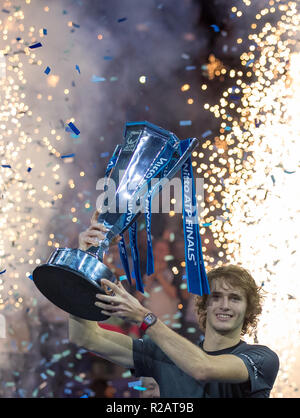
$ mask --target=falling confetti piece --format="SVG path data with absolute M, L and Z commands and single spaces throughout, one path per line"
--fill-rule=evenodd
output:
M 99 157 L 104 158 L 109 156 L 109 152 L 104 152 L 99 155 L 101 156 Z
M 122 18 L 118 19 L 119 24 L 120 23 L 123 22 L 127 20 L 127 17 Z
M 220 28 L 218 26 L 214 24 L 215 25 L 210 25 L 214 30 L 214 32 L 220 32 Z
M 192 125 L 192 121 L 190 120 L 183 120 L 179 122 L 180 126 L 190 126 Z
M 133 386 L 133 389 L 140 391 L 144 391 L 148 389 L 147 388 L 140 386 Z
M 74 157 L 75 155 L 75 153 L 70 154 L 61 156 L 62 159 Z
M 4 269 L 4 270 L 0 272 L 0 274 L 4 274 L 6 271 L 6 269 Z
M 106 81 L 106 78 L 102 77 L 100 77 L 93 75 L 91 81 L 95 83 L 100 82 Z
M 75 67 L 79 74 L 81 73 L 81 71 L 78 65 L 75 66 Z
M 51 70 L 49 66 L 45 69 L 44 73 L 48 75 L 49 74 Z
M 9 165 L 1 165 L 1 167 L 6 168 L 11 168 L 11 166 Z
M 246 65 L 246 67 L 247 67 L 254 62 L 254 59 L 252 59 L 248 61 Z
M 272 178 L 273 185 L 275 185 L 276 181 L 274 176 L 272 174 L 271 176 L 271 180 Z
M 43 46 L 42 45 L 39 41 L 38 43 L 32 44 L 34 45 L 29 46 L 30 49 L 35 49 Z
M 205 138 L 211 134 L 213 132 L 210 130 L 205 131 L 202 135 L 202 138 Z
M 187 333 L 195 333 L 196 332 L 196 328 L 192 327 L 188 328 L 187 329 Z
M 46 372 L 49 376 L 54 377 L 55 376 L 55 372 L 53 370 L 49 369 L 47 369 Z
M 172 255 L 167 255 L 164 257 L 164 261 L 169 261 L 174 260 L 174 256 Z
M 43 35 L 47 35 L 47 29 L 44 28 L 43 31 Z
M 178 323 L 175 323 L 171 325 L 171 328 L 178 328 L 178 329 L 182 327 L 182 324 Z
M 80 132 L 75 125 L 74 125 L 71 121 L 68 125 L 75 134 L 78 135 L 80 134 Z
M 198 67 L 194 66 L 186 66 L 185 69 L 187 71 L 191 71 L 196 69 Z
M 128 387 L 139 386 L 141 386 L 142 382 L 141 380 L 137 380 L 139 381 L 128 382 Z

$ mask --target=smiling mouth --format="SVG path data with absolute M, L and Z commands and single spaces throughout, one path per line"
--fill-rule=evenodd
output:
M 227 320 L 233 317 L 231 316 L 233 315 L 225 314 L 216 314 L 217 318 L 221 320 Z

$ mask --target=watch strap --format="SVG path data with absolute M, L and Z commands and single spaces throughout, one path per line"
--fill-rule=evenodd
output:
M 149 313 L 145 314 L 144 318 L 151 313 L 154 316 L 155 320 L 150 324 L 146 323 L 144 320 L 143 318 L 143 320 L 139 328 L 144 332 L 150 327 L 156 323 L 157 321 L 157 316 L 151 312 L 147 312 Z

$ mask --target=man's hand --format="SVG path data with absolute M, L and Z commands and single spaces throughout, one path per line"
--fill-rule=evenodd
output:
M 141 305 L 139 301 L 125 290 L 120 281 L 116 284 L 106 279 L 101 279 L 101 286 L 111 288 L 115 295 L 113 296 L 98 294 L 96 296 L 98 300 L 94 304 L 102 309 L 102 313 L 111 316 L 116 316 L 134 323 L 141 324 L 144 318 L 145 314 L 149 312 L 149 311 Z
M 100 213 L 97 209 L 93 215 L 91 219 L 91 224 L 89 228 L 79 234 L 79 248 L 84 251 L 85 251 L 92 246 L 99 247 L 99 242 L 105 238 L 105 234 L 110 230 L 102 224 L 98 223 L 98 217 Z M 122 239 L 119 235 L 112 240 L 111 245 L 115 245 Z

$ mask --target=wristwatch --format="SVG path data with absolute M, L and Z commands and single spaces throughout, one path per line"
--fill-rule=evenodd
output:
M 143 321 L 140 326 L 139 328 L 143 331 L 145 332 L 149 327 L 155 324 L 157 320 L 157 316 L 155 315 L 151 312 L 150 312 L 146 314 L 145 315 Z

